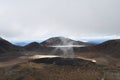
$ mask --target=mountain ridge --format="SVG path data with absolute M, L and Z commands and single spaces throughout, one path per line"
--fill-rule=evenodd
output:
M 90 45 L 90 44 L 85 42 L 73 40 L 69 38 L 61 37 L 54 37 L 50 38 L 40 43 L 42 46 L 50 46 L 63 45 Z
M 80 44 L 84 45 L 88 45 L 90 46 L 83 47 L 83 51 L 99 52 L 99 53 L 112 56 L 113 57 L 120 57 L 120 39 L 109 40 L 100 44 L 94 45 L 88 44 L 80 41 L 76 41 L 68 38 L 60 37 L 53 37 L 51 38 L 50 38 L 40 43 L 36 42 L 29 43 L 28 45 L 22 47 L 18 46 L 17 46 L 2 38 L 0 40 L 0 53 L 10 53 L 14 52 L 18 53 L 18 52 L 22 53 L 24 51 L 43 51 L 43 52 L 47 50 L 48 51 L 46 52 L 51 51 L 55 48 L 49 48 L 49 46 L 56 45 L 67 45 L 71 44 L 75 45 L 75 44 L 79 45 L 77 44 L 81 45 Z M 82 51 L 81 48 L 76 48 L 78 52 Z

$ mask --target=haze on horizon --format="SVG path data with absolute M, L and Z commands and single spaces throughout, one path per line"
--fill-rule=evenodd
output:
M 0 36 L 7 39 L 12 40 L 30 40 L 46 39 L 53 36 L 61 36 L 68 37 L 73 39 L 77 39 L 77 40 L 85 38 L 120 38 L 120 12 L 120 0 L 0 0 Z

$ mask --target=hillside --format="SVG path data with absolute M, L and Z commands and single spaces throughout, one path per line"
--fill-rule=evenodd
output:
M 14 45 L 6 40 L 2 38 L 0 40 L 0 53 L 15 52 L 17 52 L 21 50 L 21 47 Z
M 110 40 L 103 43 L 95 46 L 96 50 L 101 53 L 109 55 L 113 57 L 120 58 L 120 40 L 118 39 L 114 40 Z
M 33 42 L 23 47 L 27 50 L 32 50 L 30 51 L 35 50 L 41 49 L 40 48 L 40 44 L 36 42 Z

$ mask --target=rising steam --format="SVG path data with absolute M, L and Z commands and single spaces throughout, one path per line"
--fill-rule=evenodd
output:
M 73 58 L 74 56 L 74 51 L 72 45 L 73 45 L 73 41 L 69 41 L 69 40 L 62 37 L 59 37 L 60 41 L 61 39 L 62 45 L 52 46 L 50 46 L 55 48 L 53 52 L 53 53 L 57 51 L 57 50 L 61 50 L 63 53 L 63 57 L 68 57 Z

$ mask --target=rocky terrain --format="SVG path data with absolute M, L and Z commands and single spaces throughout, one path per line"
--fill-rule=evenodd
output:
M 0 37 L 0 80 L 120 80 L 120 53 L 120 41 L 119 39 L 115 40 L 110 40 L 103 43 L 97 45 L 93 44 L 86 43 L 79 41 L 75 41 L 67 38 L 59 37 L 54 37 L 42 42 L 43 43 L 33 42 L 23 47 L 14 45 L 8 41 Z M 50 58 L 50 57 L 41 58 L 33 59 L 28 57 L 34 56 L 35 55 L 57 55 L 58 57 L 55 57 Z M 50 46 L 57 45 L 72 45 L 86 45 L 82 47 L 61 47 L 55 48 L 57 47 L 52 47 Z M 72 57 L 67 56 L 67 57 L 64 55 L 62 55 L 67 53 L 69 56 L 72 50 Z M 58 56 L 62 56 L 63 57 L 60 57 Z
M 6 67 L 2 68 L 0 68 L 0 76 L 1 74 L 0 80 L 120 80 L 120 68 L 114 68 L 106 66 L 102 66 L 95 63 L 84 60 L 78 59 L 72 59 L 68 58 L 64 59 L 65 58 L 61 58 L 55 57 L 57 58 L 45 58 L 34 60 L 32 60 L 22 63 L 11 66 Z

